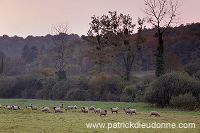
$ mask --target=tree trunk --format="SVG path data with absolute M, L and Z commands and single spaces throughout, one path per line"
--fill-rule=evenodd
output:
M 3 74 L 4 70 L 4 61 L 2 57 L 1 59 L 1 65 L 0 70 L 0 74 Z
M 162 38 L 162 34 L 160 33 L 158 33 L 158 41 L 159 45 L 157 49 L 156 58 L 156 72 L 155 73 L 157 77 L 159 77 L 164 74 L 164 45 L 163 47 L 164 42 Z

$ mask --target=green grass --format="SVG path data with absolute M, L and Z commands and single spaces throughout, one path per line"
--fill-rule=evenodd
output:
M 105 132 L 117 133 L 123 132 L 127 133 L 131 132 L 142 133 L 148 132 L 153 133 L 166 133 L 164 132 L 171 133 L 196 133 L 200 132 L 200 112 L 190 111 L 180 111 L 168 108 L 166 109 L 161 108 L 157 108 L 144 103 L 136 103 L 114 102 L 105 102 L 83 101 L 59 101 L 45 100 L 23 99 L 0 99 L 0 104 L 4 106 L 7 105 L 18 105 L 25 110 L 9 110 L 2 108 L 0 110 L 0 132 L 6 133 L 13 132 L 25 133 L 29 132 L 31 133 L 40 132 L 66 133 L 70 132 L 74 133 L 85 132 L 100 132 L 104 133 Z M 118 122 L 123 123 L 138 123 L 136 122 L 145 123 L 150 123 L 157 122 L 164 123 L 195 123 L 196 127 L 195 129 L 162 129 L 164 128 L 156 129 L 126 128 L 110 129 L 97 128 L 87 129 L 85 123 L 111 123 L 113 124 Z M 65 107 L 66 106 L 71 105 L 76 105 L 80 108 L 82 106 L 93 106 L 97 108 L 106 109 L 108 110 L 108 115 L 101 117 L 97 114 L 93 113 L 93 111 L 89 111 L 89 113 L 84 113 L 80 112 L 80 109 L 74 110 L 63 111 L 62 113 L 54 113 L 52 107 L 59 105 L 63 103 Z M 37 111 L 33 111 L 24 107 L 31 103 L 39 107 L 47 106 L 51 108 L 51 112 L 42 112 L 40 107 Z M 138 113 L 137 115 L 126 115 L 123 110 L 123 108 L 136 108 Z M 161 117 L 149 117 L 149 111 L 153 110 L 160 111 Z M 109 108 L 118 106 L 120 109 L 119 114 L 111 113 Z

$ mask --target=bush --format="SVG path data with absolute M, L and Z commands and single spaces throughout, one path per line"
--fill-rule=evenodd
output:
M 66 75 L 69 76 L 76 75 L 80 75 L 81 71 L 81 67 L 77 65 L 73 64 L 69 64 L 68 66 L 67 64 L 66 71 Z
M 156 104 L 160 106 L 164 106 L 169 105 L 169 101 L 170 101 L 172 96 L 177 96 L 180 94 L 191 93 L 197 99 L 198 103 L 200 100 L 198 97 L 198 96 L 200 93 L 200 82 L 186 74 L 178 73 L 169 73 L 160 77 L 152 82 L 149 87 L 146 91 L 145 96 L 145 100 L 150 103 Z
M 70 89 L 67 93 L 64 99 L 67 100 L 76 100 L 80 101 L 85 100 L 87 99 L 87 95 L 86 91 L 76 88 L 72 89 Z
M 200 80 L 200 70 L 198 71 L 194 74 L 194 76 L 195 78 L 199 80 Z
M 128 85 L 130 86 L 126 86 L 120 98 L 120 101 L 125 102 L 133 102 L 135 99 L 136 95 L 138 91 L 135 85 Z
M 196 63 L 190 64 L 185 67 L 184 70 L 191 76 L 197 72 L 198 71 L 200 71 L 200 63 L 198 62 Z
M 181 109 L 192 110 L 196 109 L 196 108 L 198 104 L 198 103 L 195 97 L 190 93 L 185 93 L 187 94 L 181 94 L 177 96 L 173 96 L 170 101 L 171 105 L 177 108 Z
M 145 96 L 145 91 L 139 90 L 138 89 L 138 93 L 137 91 L 134 101 L 135 102 L 144 102 L 145 101 L 144 94 Z
M 35 94 L 38 90 L 42 89 L 43 86 L 40 79 L 40 75 L 36 75 L 32 74 L 33 75 L 26 74 L 28 75 L 15 76 L 9 77 L 5 77 L 0 79 L 0 97 L 3 98 L 35 98 Z
M 116 77 L 112 75 L 107 74 L 102 72 L 102 73 L 97 74 L 96 76 L 92 76 L 89 80 L 89 83 L 88 83 L 90 90 L 90 92 L 94 99 L 92 100 L 101 100 L 105 101 L 106 100 L 110 98 L 108 97 L 107 97 L 109 93 L 117 95 L 120 95 L 121 90 L 118 89 L 118 87 L 117 83 L 119 83 L 119 79 Z
M 59 81 L 60 80 L 65 80 L 66 78 L 66 71 L 62 70 L 60 70 L 54 73 L 57 75 Z

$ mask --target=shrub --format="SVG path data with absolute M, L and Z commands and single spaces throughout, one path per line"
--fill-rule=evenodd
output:
M 26 74 L 28 75 L 15 76 L 9 77 L 5 77 L 0 79 L 0 97 L 3 98 L 34 98 L 35 96 L 36 91 L 41 90 L 43 86 L 40 79 L 40 75 L 34 74 Z
M 119 81 L 120 80 L 116 77 L 112 75 L 107 74 L 102 72 L 102 73 L 97 74 L 96 76 L 92 76 L 89 80 L 89 83 L 88 83 L 90 90 L 91 95 L 93 95 L 94 100 L 107 100 L 107 95 L 110 93 L 115 94 L 119 94 L 121 90 L 118 89 L 117 84 Z
M 66 75 L 69 76 L 76 75 L 80 75 L 81 71 L 81 67 L 77 65 L 73 64 L 69 64 L 68 66 L 67 64 L 66 71 Z
M 200 100 L 198 97 L 198 94 L 200 94 L 200 83 L 198 80 L 194 79 L 188 75 L 187 74 L 177 73 L 169 73 L 167 74 L 166 74 L 153 81 L 149 87 L 146 91 L 145 95 L 145 99 L 147 102 L 154 103 L 160 106 L 170 105 L 169 104 L 169 102 L 172 96 L 176 96 L 180 94 L 191 93 L 196 97 L 199 102 Z
M 185 67 L 184 70 L 191 76 L 197 72 L 198 71 L 200 71 L 200 63 L 198 62 L 196 63 L 190 64 Z
M 57 75 L 59 81 L 60 80 L 65 80 L 66 78 L 66 71 L 62 70 L 60 70 L 54 73 Z
M 134 101 L 135 102 L 144 102 L 145 101 L 144 94 L 145 96 L 145 91 L 139 90 L 138 89 L 138 93 L 137 91 Z
M 196 109 L 198 103 L 195 97 L 190 93 L 185 93 L 187 94 L 181 94 L 177 96 L 173 96 L 170 101 L 171 105 L 177 108 L 189 110 L 193 110 Z
M 200 70 L 198 71 L 194 74 L 194 76 L 195 78 L 199 80 L 200 80 Z
M 128 85 L 130 86 L 126 86 L 121 96 L 120 101 L 127 102 L 133 102 L 135 99 L 136 95 L 138 91 L 135 85 Z
M 67 93 L 64 99 L 67 100 L 76 100 L 80 101 L 85 100 L 87 99 L 87 95 L 86 91 L 76 88 L 72 89 L 71 88 L 68 92 L 67 90 Z

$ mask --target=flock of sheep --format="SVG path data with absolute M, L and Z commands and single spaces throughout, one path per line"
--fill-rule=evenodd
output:
M 102 110 L 99 108 L 94 108 L 92 105 L 90 108 L 86 107 L 82 107 L 80 108 L 82 112 L 87 113 L 88 113 L 89 110 L 93 110 L 95 114 L 96 113 L 99 113 L 101 117 L 102 116 L 106 116 L 107 114 L 107 110 Z M 62 103 L 61 105 L 53 107 L 55 113 L 63 111 L 66 111 L 68 109 L 77 109 L 77 108 L 76 104 L 75 106 L 67 106 L 66 110 L 65 108 L 64 110 L 64 106 Z M 1 108 L 9 109 L 12 110 L 10 109 L 15 110 L 23 110 L 18 106 L 13 106 L 7 105 L 4 107 L 1 104 L 0 107 Z M 136 109 L 124 108 L 126 109 L 123 109 L 126 115 L 127 114 L 137 114 L 136 111 Z M 29 105 L 25 107 L 33 110 L 37 110 L 38 108 L 37 106 L 33 106 L 32 104 Z M 118 107 L 114 108 L 110 108 L 112 113 L 118 113 L 119 109 Z M 155 116 L 160 116 L 160 114 L 156 111 L 151 111 L 150 114 L 150 116 L 154 115 Z M 42 111 L 44 112 L 45 111 L 50 111 L 50 108 L 48 107 L 42 107 Z

